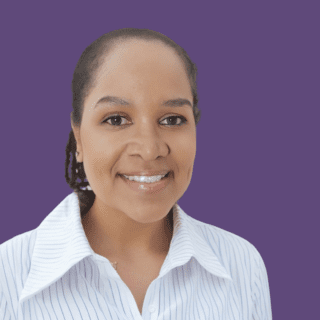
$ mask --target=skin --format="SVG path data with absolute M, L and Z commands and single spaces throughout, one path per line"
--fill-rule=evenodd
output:
M 104 59 L 103 63 L 98 72 L 93 86 L 85 100 L 81 126 L 77 127 L 71 122 L 77 144 L 78 162 L 83 162 L 88 181 L 96 196 L 94 203 L 83 221 L 83 226 L 89 242 L 95 252 L 114 261 L 122 261 L 133 262 L 144 257 L 152 257 L 165 256 L 168 252 L 172 235 L 172 227 L 167 222 L 167 216 L 171 208 L 182 196 L 190 184 L 196 152 L 196 128 L 191 106 L 169 107 L 159 105 L 162 101 L 180 98 L 189 100 L 192 105 L 193 97 L 187 74 L 180 59 L 172 49 L 157 41 L 127 40 L 116 44 Z M 174 171 L 174 176 L 167 187 L 158 193 L 150 195 L 141 195 L 131 190 L 117 174 L 139 171 L 145 168 L 157 170 L 168 169 Z M 119 97 L 130 102 L 129 106 L 106 103 L 95 106 L 99 99 L 107 95 Z M 173 115 L 182 116 L 188 121 L 184 124 L 177 126 L 181 121 L 178 117 L 171 122 L 166 118 Z M 103 123 L 107 117 L 120 114 L 123 118 L 115 118 Z

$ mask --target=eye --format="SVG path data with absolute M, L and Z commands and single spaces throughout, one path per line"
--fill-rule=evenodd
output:
M 123 118 L 127 120 L 125 117 L 118 114 L 114 115 L 113 115 L 104 120 L 103 123 L 107 123 L 113 126 L 119 126 L 119 122 L 121 125 L 121 118 Z M 111 120 L 111 123 L 107 122 L 110 120 Z M 117 120 L 114 120 L 115 119 Z
M 171 126 L 180 126 L 187 122 L 186 118 L 182 116 L 170 116 L 166 118 L 162 121 L 167 120 L 168 120 L 169 123 L 166 125 Z M 172 125 L 173 122 L 176 122 L 177 119 L 180 119 L 180 123 L 178 124 Z
M 166 120 L 168 123 L 164 125 L 166 126 L 180 126 L 187 122 L 187 120 L 185 117 L 181 116 L 173 116 L 173 115 L 161 120 L 164 121 Z M 118 114 L 116 114 L 106 118 L 103 122 L 103 123 L 107 123 L 111 125 L 111 126 L 120 127 L 124 125 L 121 125 L 121 118 L 123 118 L 127 121 L 126 117 L 122 116 Z M 172 124 L 177 122 L 176 121 L 176 120 L 180 120 L 181 121 L 177 124 Z M 123 124 L 126 125 L 127 123 Z M 112 120 L 111 121 L 111 122 L 108 121 Z

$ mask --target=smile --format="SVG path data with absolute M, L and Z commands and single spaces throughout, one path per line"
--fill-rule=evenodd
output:
M 148 183 L 153 183 L 159 181 L 163 178 L 169 175 L 169 171 L 168 173 L 164 175 L 146 176 L 131 176 L 123 175 L 125 178 L 131 181 L 141 182 Z
M 172 179 L 173 175 L 171 171 L 166 174 L 167 175 L 151 176 L 126 176 L 119 174 L 119 176 L 125 183 L 130 189 L 140 194 L 145 194 L 147 195 L 152 194 L 156 194 L 165 189 L 172 181 Z

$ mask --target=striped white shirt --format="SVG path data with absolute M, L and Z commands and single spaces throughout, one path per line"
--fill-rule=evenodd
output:
M 38 228 L 19 235 L 0 245 L 0 320 L 71 319 L 77 320 L 100 319 L 124 320 L 133 319 L 164 320 L 193 320 L 197 319 L 238 320 L 271 320 L 272 316 L 269 286 L 266 268 L 263 259 L 255 247 L 245 239 L 217 227 L 197 220 L 187 215 L 177 203 L 173 209 L 174 230 L 168 253 L 158 276 L 150 285 L 146 293 L 141 315 L 133 296 L 108 259 L 97 254 L 92 250 L 82 226 L 78 199 L 76 193 L 70 193 L 42 222 Z

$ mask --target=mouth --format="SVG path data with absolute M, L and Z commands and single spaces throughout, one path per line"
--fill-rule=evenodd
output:
M 173 171 L 169 171 L 166 175 L 159 180 L 153 182 L 152 180 L 146 181 L 138 181 L 130 180 L 123 175 L 122 174 L 118 174 L 122 181 L 124 181 L 129 188 L 139 194 L 143 194 L 148 195 L 153 194 L 157 194 L 161 191 L 162 191 L 167 188 L 166 187 L 170 185 L 170 181 L 172 183 Z
M 152 177 L 147 175 L 145 176 L 144 177 L 148 178 L 144 181 L 140 181 L 132 180 L 134 175 L 130 176 L 119 173 L 116 175 L 119 176 L 123 178 L 132 182 L 142 183 L 151 184 L 159 181 L 152 182 L 147 179 L 150 177 Z M 160 179 L 161 180 L 162 180 L 169 177 L 170 174 L 174 172 L 170 171 L 165 175 L 165 176 Z M 137 177 L 140 177 L 138 174 Z M 158 175 L 153 175 L 156 176 L 160 176 Z

